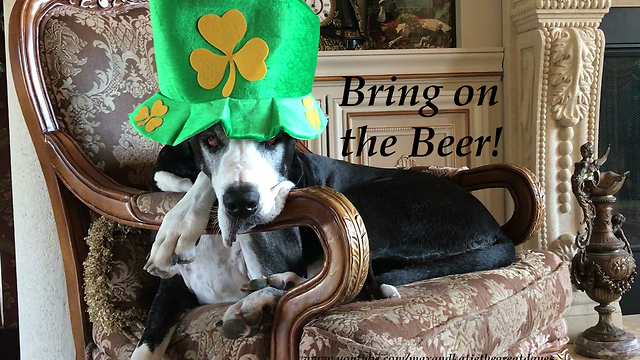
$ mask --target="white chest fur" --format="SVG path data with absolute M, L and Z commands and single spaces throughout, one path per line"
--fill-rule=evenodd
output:
M 250 277 L 245 258 L 248 254 L 251 258 L 250 251 L 243 251 L 242 243 L 248 241 L 249 235 L 238 235 L 238 241 L 234 242 L 231 248 L 224 248 L 221 235 L 203 235 L 196 249 L 195 260 L 191 263 L 180 266 L 180 273 L 186 285 L 197 297 L 199 302 L 203 304 L 208 304 L 224 302 L 236 302 L 246 295 L 239 290 L 241 285 L 245 284 L 255 277 Z

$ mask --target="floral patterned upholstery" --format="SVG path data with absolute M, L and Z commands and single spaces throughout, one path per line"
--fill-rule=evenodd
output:
M 51 10 L 50 17 L 45 23 L 41 48 L 45 78 L 58 121 L 59 127 L 75 139 L 94 164 L 119 183 L 143 189 L 148 188 L 157 154 L 161 148 L 159 144 L 143 138 L 129 125 L 128 116 L 142 101 L 158 91 L 158 87 L 148 8 L 147 3 L 118 9 L 97 12 L 72 6 L 59 6 Z
M 519 252 L 516 263 L 504 269 L 425 281 L 400 287 L 402 299 L 348 304 L 336 308 L 306 325 L 300 345 L 301 356 L 388 354 L 435 355 L 454 351 L 458 354 L 535 354 L 560 348 L 566 341 L 566 328 L 561 316 L 571 301 L 571 288 L 566 264 L 549 252 Z M 158 90 L 147 3 L 96 12 L 69 5 L 55 6 L 42 27 L 42 67 L 60 128 L 74 138 L 94 164 L 120 184 L 147 189 L 156 156 L 162 146 L 141 137 L 128 123 L 128 115 L 143 100 Z M 149 247 L 148 232 L 124 227 L 99 218 L 94 221 L 87 240 L 90 248 L 85 267 L 85 294 L 93 328 L 94 343 L 86 348 L 90 359 L 128 359 L 142 331 L 147 310 L 157 284 L 140 268 Z M 269 355 L 270 334 L 260 334 L 252 339 L 231 341 L 222 339 L 214 325 L 228 305 L 201 306 L 190 312 L 180 325 L 170 345 L 168 359 L 267 359 Z M 141 196 L 136 199 L 142 210 L 152 216 L 165 213 L 167 204 L 175 203 L 180 195 L 174 194 L 159 198 Z
M 372 302 L 347 304 L 331 310 L 305 327 L 300 349 L 301 353 L 319 356 L 355 356 L 362 355 L 389 356 L 409 353 L 413 356 L 441 356 L 445 354 L 486 354 L 497 356 L 540 353 L 545 347 L 566 341 L 566 330 L 562 315 L 571 304 L 571 285 L 567 263 L 563 262 L 552 253 L 543 251 L 520 251 L 515 263 L 503 269 L 432 279 L 398 287 L 402 299 L 391 299 Z
M 566 327 L 562 314 L 571 304 L 571 286 L 567 264 L 548 251 L 521 251 L 511 266 L 501 269 L 428 280 L 398 287 L 402 298 L 345 304 L 329 311 L 306 325 L 300 344 L 300 356 L 387 356 L 391 355 L 434 356 L 445 354 L 486 354 L 497 356 L 537 354 L 556 351 L 567 342 Z M 142 333 L 148 300 L 155 290 L 155 283 L 144 281 L 146 274 L 141 270 L 140 259 L 131 252 L 145 253 L 146 249 L 141 249 L 146 231 L 133 229 L 99 218 L 94 223 L 89 232 L 90 253 L 85 265 L 88 311 L 92 315 L 94 343 L 87 349 L 93 359 L 128 359 Z M 237 359 L 256 360 L 269 358 L 270 335 L 263 333 L 245 340 L 227 340 L 222 338 L 214 324 L 220 319 L 229 304 L 202 306 L 192 310 L 180 324 L 168 349 L 167 358 L 172 360 L 219 359 Z M 95 270 L 115 243 L 130 251 L 114 251 L 110 266 L 101 267 L 104 275 Z M 102 276 L 111 280 L 107 283 L 98 279 Z

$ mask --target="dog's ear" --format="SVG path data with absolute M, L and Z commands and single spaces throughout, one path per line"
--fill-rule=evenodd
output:
M 203 161 L 202 162 L 203 157 L 201 143 L 201 136 L 202 135 L 198 134 L 189 139 L 188 142 L 192 151 L 195 163 L 200 170 L 203 171 L 202 165 Z
M 283 141 L 285 144 L 285 151 L 286 155 L 289 155 L 290 153 L 294 153 L 299 150 L 298 147 L 298 143 L 297 139 L 293 138 L 293 137 L 286 133 L 282 133 Z
M 278 135 L 282 144 L 284 150 L 280 169 L 280 173 L 284 176 L 287 177 L 295 157 L 295 154 L 297 150 L 297 140 L 292 137 L 288 134 L 281 131 Z

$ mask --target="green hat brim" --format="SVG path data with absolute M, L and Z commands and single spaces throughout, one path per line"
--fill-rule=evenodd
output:
M 266 141 L 274 137 L 282 130 L 297 139 L 309 140 L 319 137 L 327 125 L 327 118 L 312 95 L 294 98 L 244 99 L 225 98 L 203 103 L 186 103 L 172 100 L 158 92 L 139 106 L 129 117 L 130 123 L 144 136 L 161 144 L 176 145 L 209 128 L 221 121 L 227 134 L 232 139 L 252 139 L 258 141 Z M 154 111 L 154 105 L 159 99 L 165 107 L 165 111 Z

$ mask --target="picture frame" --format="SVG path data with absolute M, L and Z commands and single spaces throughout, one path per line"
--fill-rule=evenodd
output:
M 365 39 L 366 27 L 366 4 L 367 0 L 331 0 L 335 13 L 331 20 L 321 25 L 319 51 L 326 51 L 353 50 L 361 49 Z
M 455 0 L 367 0 L 366 19 L 366 40 L 363 49 L 400 49 L 451 48 L 456 46 L 455 5 Z

